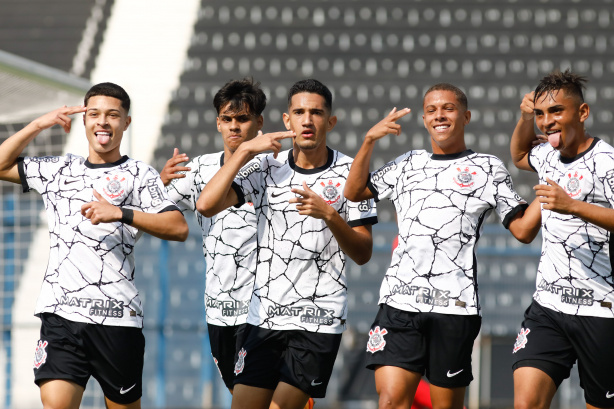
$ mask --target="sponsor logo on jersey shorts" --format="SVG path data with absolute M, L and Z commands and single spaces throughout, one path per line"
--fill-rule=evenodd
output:
M 46 348 L 49 342 L 45 341 L 39 340 L 35 350 L 34 364 L 34 368 L 37 369 L 41 367 L 46 361 L 47 355 Z
M 385 328 L 379 329 L 381 327 L 377 326 L 369 331 L 369 339 L 367 343 L 367 351 L 373 353 L 383 350 L 386 344 L 384 337 L 388 332 Z
M 513 349 L 513 353 L 515 353 L 526 346 L 528 339 L 527 337 L 530 332 L 530 328 L 521 328 L 521 329 L 517 336 Z
M 245 363 L 246 352 L 244 348 L 240 348 L 242 349 L 238 352 L 238 359 L 235 365 L 234 371 L 235 375 L 242 373 L 244 369 Z

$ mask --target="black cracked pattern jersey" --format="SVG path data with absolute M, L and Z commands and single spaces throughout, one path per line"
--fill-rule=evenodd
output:
M 186 178 L 174 179 L 167 189 L 171 199 L 177 203 L 181 210 L 193 212 L 202 230 L 203 244 L 203 251 L 206 261 L 206 278 L 205 295 L 206 319 L 209 324 L 221 326 L 234 326 L 246 323 L 249 302 L 252 294 L 256 263 L 256 239 L 257 235 L 256 218 L 253 203 L 245 203 L 238 208 L 234 207 L 225 210 L 210 218 L 203 216 L 196 208 L 196 203 L 203 189 L 223 164 L 224 152 L 197 156 L 185 165 L 192 170 L 185 172 Z
M 168 197 L 157 172 L 150 166 L 124 156 L 118 162 L 107 164 L 92 164 L 82 157 L 69 154 L 65 156 L 31 157 L 21 158 L 18 167 L 24 191 L 35 190 L 41 194 L 46 208 L 50 238 L 50 250 L 49 259 L 35 311 L 36 315 L 45 312 L 54 313 L 72 321 L 117 326 L 142 328 L 143 318 L 142 306 L 134 281 L 134 246 L 141 234 L 138 229 L 120 222 L 93 224 L 81 214 L 81 207 L 85 204 L 96 200 L 93 194 L 94 189 L 106 200 L 114 205 L 150 213 L 157 213 L 178 209 Z
M 612 275 L 612 249 L 611 232 L 573 216 L 542 209 L 542 253 L 538 269 L 534 298 L 540 305 L 566 314 L 610 318 L 614 318 L 612 306 L 614 302 L 614 281 Z M 530 151 L 529 162 L 538 174 L 541 184 L 546 184 L 547 177 L 563 188 L 571 198 L 606 208 L 612 208 L 614 204 L 614 147 L 595 137 L 590 148 L 575 158 L 564 158 L 548 143 L 538 145 Z
M 432 154 L 424 150 L 414 150 L 404 154 L 370 174 L 368 186 L 377 200 L 388 199 L 395 205 L 399 230 L 398 244 L 393 253 L 391 262 L 381 286 L 379 303 L 406 311 L 466 315 L 477 315 L 481 314 L 478 293 L 475 251 L 486 217 L 494 209 L 506 227 L 513 216 L 527 207 L 526 203 L 513 189 L 511 177 L 501 161 L 497 157 L 468 150 L 456 155 L 442 155 Z
M 343 195 L 346 179 L 352 162 L 351 158 L 329 148 L 327 162 L 321 168 L 303 169 L 294 164 L 292 150 L 280 152 L 277 159 L 271 154 L 255 158 L 240 170 L 233 185 L 238 194 L 240 203 L 252 199 L 258 220 L 258 261 L 253 295 L 250 304 L 247 323 L 275 330 L 300 330 L 325 333 L 340 333 L 344 330 L 347 313 L 347 284 L 345 270 L 345 257 L 332 233 L 324 221 L 310 216 L 299 215 L 295 204 L 288 201 L 297 194 L 290 192 L 292 188 L 303 189 L 303 182 L 332 206 L 351 227 L 375 224 L 377 219 L 373 201 L 350 202 Z

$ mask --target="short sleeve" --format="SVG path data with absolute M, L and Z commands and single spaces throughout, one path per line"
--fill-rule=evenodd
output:
M 195 182 L 195 174 L 199 168 L 199 164 L 194 161 L 190 161 L 186 166 L 191 168 L 191 170 L 186 172 L 179 172 L 185 174 L 185 178 L 179 178 L 173 179 L 166 189 L 170 199 L 183 211 L 187 210 L 192 211 L 196 211 L 196 201 L 198 200 L 197 193 L 197 188 Z
M 48 156 L 44 157 L 27 157 L 18 159 L 18 169 L 24 194 L 32 189 L 42 194 L 47 190 L 46 186 L 56 181 L 57 183 L 57 177 L 60 173 L 62 168 L 68 166 L 69 162 L 69 157 Z
M 373 199 L 365 200 L 359 202 L 355 202 L 347 201 L 348 205 L 348 225 L 351 227 L 366 225 L 375 225 L 378 221 L 377 216 L 376 205 Z
M 238 206 L 250 201 L 255 201 L 257 197 L 261 196 L 263 192 L 262 185 L 262 170 L 266 156 L 260 155 L 250 161 L 243 167 L 239 171 L 233 183 L 232 187 L 236 192 L 239 198 L 239 202 Z
M 526 201 L 514 190 L 511 175 L 502 163 L 494 169 L 493 181 L 494 197 L 496 205 L 496 211 L 504 226 L 508 228 L 511 219 L 518 213 L 527 207 Z
M 179 210 L 175 204 L 170 198 L 169 195 L 164 187 L 159 175 L 153 168 L 149 167 L 146 171 L 143 178 L 137 179 L 141 184 L 137 188 L 139 194 L 134 198 L 138 198 L 138 203 L 131 203 L 137 208 L 146 213 L 159 213 L 171 210 Z
M 398 164 L 399 157 L 394 161 L 388 162 L 383 166 L 370 174 L 367 186 L 372 193 L 376 202 L 384 198 L 389 199 L 391 198 L 395 188 L 397 179 L 401 168 Z

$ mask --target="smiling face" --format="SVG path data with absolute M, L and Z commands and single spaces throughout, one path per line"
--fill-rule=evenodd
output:
M 230 154 L 234 153 L 241 143 L 253 139 L 261 129 L 263 125 L 263 118 L 261 114 L 257 116 L 250 113 L 245 104 L 239 111 L 233 111 L 229 102 L 221 109 L 217 119 L 217 126 L 218 130 L 222 135 L 224 143 L 225 152 Z
M 587 141 L 587 137 L 584 130 L 584 123 L 589 115 L 589 109 L 588 105 L 572 95 L 567 95 L 564 90 L 558 90 L 540 95 L 536 98 L 534 108 L 536 125 L 542 133 L 548 136 L 549 141 L 553 147 L 561 152 L 561 155 L 572 158 L 584 150 L 584 145 Z
M 324 97 L 315 93 L 301 92 L 292 96 L 288 114 L 284 113 L 283 117 L 286 129 L 296 132 L 294 143 L 302 151 L 306 152 L 316 150 L 326 152 L 326 135 L 336 124 L 337 118 L 331 115 L 330 111 L 327 107 Z
M 458 153 L 466 150 L 464 138 L 464 128 L 470 121 L 471 113 L 462 106 L 452 91 L 444 90 L 435 90 L 430 92 L 425 96 L 423 107 L 424 111 L 423 118 L 424 125 L 430 135 L 433 153 L 438 154 L 449 154 Z
M 89 98 L 87 104 L 87 109 L 84 115 L 84 123 L 86 134 L 89 144 L 89 155 L 88 160 L 93 164 L 110 163 L 115 162 L 121 158 L 119 150 L 124 131 L 128 128 L 131 118 L 122 106 L 119 99 L 112 97 L 98 95 Z

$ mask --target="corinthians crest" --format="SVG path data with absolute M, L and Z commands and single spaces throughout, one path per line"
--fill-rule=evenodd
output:
M 570 197 L 575 197 L 581 194 L 582 190 L 580 181 L 584 178 L 581 174 L 580 176 L 576 170 L 573 176 L 570 172 L 568 175 L 569 179 L 564 187 L 566 191 Z
M 114 199 L 123 195 L 125 191 L 124 183 L 125 179 L 123 176 L 120 180 L 118 175 L 111 177 L 107 176 L 106 178 L 107 182 L 103 189 L 104 192 L 109 198 Z
M 381 327 L 377 326 L 369 331 L 369 339 L 367 345 L 367 351 L 373 353 L 383 350 L 386 344 L 384 337 L 388 332 L 385 328 L 379 329 Z
M 335 203 L 339 200 L 341 196 L 339 188 L 341 187 L 341 183 L 337 182 L 335 185 L 332 180 L 329 180 L 327 184 L 323 182 L 320 182 L 321 186 L 323 187 L 322 192 L 320 195 L 329 205 Z
M 458 173 L 453 179 L 455 183 L 459 186 L 463 188 L 468 188 L 473 186 L 475 182 L 474 181 L 474 175 L 478 174 L 475 172 L 470 172 L 469 167 L 463 168 L 465 169 L 457 168 Z

